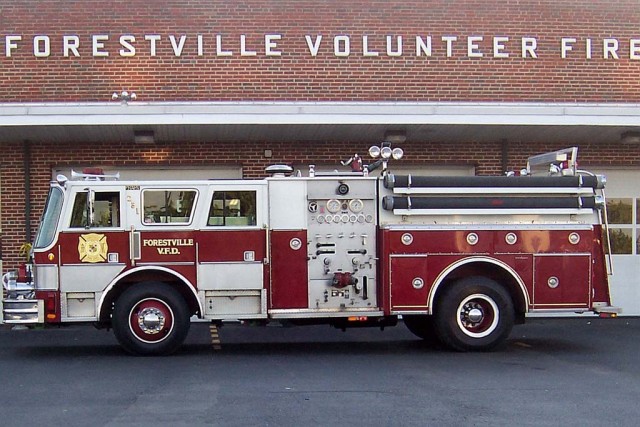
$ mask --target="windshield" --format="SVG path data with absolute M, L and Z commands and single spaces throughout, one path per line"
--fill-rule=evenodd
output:
M 48 196 L 45 208 L 35 241 L 34 248 L 45 248 L 52 244 L 56 234 L 56 230 L 62 207 L 63 198 L 63 194 L 60 188 L 52 187 Z

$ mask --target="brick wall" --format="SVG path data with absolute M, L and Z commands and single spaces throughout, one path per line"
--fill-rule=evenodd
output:
M 640 44 L 632 51 L 630 40 L 640 39 L 640 9 L 636 0 L 514 0 L 494 1 L 406 0 L 328 1 L 296 0 L 194 0 L 186 1 L 171 0 L 49 0 L 0 0 L 0 102 L 29 101 L 107 101 L 114 90 L 133 89 L 144 101 L 179 100 L 321 100 L 495 101 L 640 102 L 640 58 Z M 415 36 L 432 37 L 432 57 L 415 56 Z M 35 57 L 33 43 L 35 36 L 49 36 L 49 57 Z M 348 57 L 334 56 L 334 39 L 349 36 L 351 53 Z M 134 36 L 135 56 L 120 56 L 120 35 Z M 522 58 L 522 38 L 536 38 L 536 58 Z M 77 36 L 79 58 L 69 49 L 69 57 L 63 57 L 63 36 Z M 391 51 L 397 50 L 397 36 L 403 36 L 403 55 L 396 57 L 386 55 L 386 36 L 391 36 Z M 605 39 L 616 39 L 618 59 L 604 59 Z M 272 50 L 281 56 L 268 56 L 264 38 L 267 33 L 281 36 Z M 109 36 L 98 50 L 110 56 L 93 56 L 93 35 Z M 11 57 L 6 57 L 6 36 L 21 35 L 11 52 Z M 561 56 L 561 38 L 575 38 L 564 60 Z M 457 36 L 458 40 L 452 43 L 451 57 L 447 57 L 447 45 L 441 37 Z M 156 56 L 151 56 L 151 43 L 144 36 L 158 35 Z M 321 34 L 317 55 L 312 57 L 305 36 L 310 36 L 312 48 Z M 241 56 L 241 35 L 246 36 L 245 51 L 256 52 L 253 56 Z M 221 52 L 232 52 L 231 57 L 216 54 L 216 38 L 221 35 Z M 377 52 L 379 56 L 364 56 L 363 36 L 367 36 L 368 52 Z M 468 37 L 483 37 L 482 41 L 472 41 L 472 56 L 468 56 Z M 203 36 L 203 56 L 198 55 L 197 35 Z M 494 49 L 494 37 L 509 37 L 509 41 L 496 40 L 505 47 Z M 170 38 L 173 34 L 180 56 L 176 56 Z M 44 40 L 39 39 L 38 52 L 45 52 Z M 591 43 L 591 59 L 586 59 L 587 43 Z M 180 36 L 185 35 L 184 46 L 180 48 Z M 343 38 L 338 49 L 345 49 Z

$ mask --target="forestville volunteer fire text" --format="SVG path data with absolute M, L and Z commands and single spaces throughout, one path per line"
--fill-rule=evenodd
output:
M 211 56 L 220 57 L 250 57 L 255 56 L 278 57 L 288 53 L 293 54 L 299 50 L 300 42 L 304 42 L 304 51 L 313 57 L 323 54 L 338 57 L 360 56 L 365 57 L 392 57 L 411 56 L 427 58 L 432 57 L 455 57 L 504 59 L 509 58 L 535 59 L 543 55 L 540 51 L 541 37 L 515 37 L 503 35 L 470 35 L 412 36 L 394 35 L 380 36 L 358 35 L 305 35 L 304 40 L 275 33 L 258 36 L 210 34 L 176 35 L 146 34 L 142 35 L 126 34 L 119 35 L 97 34 L 88 36 L 70 35 L 57 36 L 9 34 L 2 37 L 5 58 L 18 58 L 20 53 L 42 58 L 54 56 L 71 57 L 91 56 L 96 57 L 133 57 L 141 53 L 154 57 L 161 55 L 197 57 Z M 554 53 L 561 58 L 580 57 L 587 59 L 598 58 L 616 60 L 623 59 L 640 60 L 640 38 L 599 38 L 564 36 L 551 39 Z

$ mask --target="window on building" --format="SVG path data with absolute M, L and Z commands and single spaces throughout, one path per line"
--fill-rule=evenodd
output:
M 184 224 L 185 225 L 190 223 L 194 209 L 197 192 L 194 190 L 144 190 L 142 194 L 143 203 L 143 220 L 144 224 L 165 224 L 170 223 L 176 225 Z
M 93 204 L 93 223 L 90 224 L 88 219 L 87 198 L 87 192 L 77 192 L 74 202 L 70 224 L 70 228 L 116 227 L 120 227 L 120 196 L 119 192 L 107 191 L 104 192 L 97 191 L 92 192 Z
M 640 199 L 630 198 L 607 198 L 607 213 L 609 225 L 609 238 L 611 243 L 610 254 L 636 254 L 640 253 L 638 244 L 637 233 L 636 234 L 636 244 L 634 249 L 634 229 L 639 222 L 640 213 L 638 209 L 640 205 Z
M 254 226 L 257 224 L 256 213 L 256 191 L 216 191 L 213 196 L 209 214 L 208 226 Z

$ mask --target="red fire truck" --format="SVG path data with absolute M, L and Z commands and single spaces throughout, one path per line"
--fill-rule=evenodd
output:
M 185 339 L 192 320 L 203 319 L 219 325 L 228 320 L 262 324 L 276 321 L 303 325 L 324 323 L 338 327 L 395 325 L 399 318 L 420 338 L 437 339 L 450 348 L 462 351 L 492 349 L 507 339 L 514 324 L 524 322 L 527 313 L 592 312 L 615 316 L 616 310 L 610 303 L 603 235 L 604 178 L 577 170 L 575 147 L 530 158 L 526 169 L 514 176 L 434 177 L 391 174 L 387 162 L 402 157 L 402 150 L 385 144 L 369 151 L 378 160 L 365 167 L 357 154 L 349 162 L 353 171 L 292 173 L 289 167 L 268 167 L 274 175 L 263 180 L 123 181 L 95 170 L 56 179 L 52 184 L 29 263 L 3 276 L 2 321 L 7 324 L 48 325 L 82 322 L 112 328 L 120 344 L 133 354 L 167 354 L 177 349 Z

